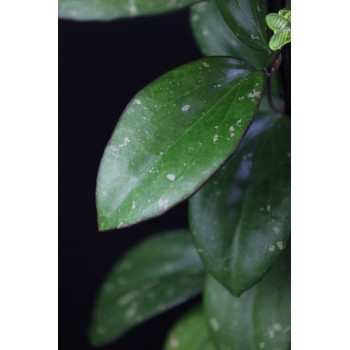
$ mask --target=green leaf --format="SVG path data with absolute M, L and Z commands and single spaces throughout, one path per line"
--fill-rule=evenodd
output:
M 265 17 L 267 13 L 267 8 L 266 1 L 252 0 L 216 0 L 220 11 L 227 23 L 236 36 L 249 46 L 255 49 L 265 51 L 269 51 L 268 44 L 268 35 L 265 21 Z
M 258 69 L 266 67 L 270 59 L 270 55 L 266 52 L 258 51 L 243 43 L 231 30 L 226 23 L 219 11 L 215 0 L 206 1 L 200 2 L 192 6 L 190 10 L 190 19 L 193 33 L 199 47 L 205 56 L 229 56 L 246 60 Z
M 291 42 L 291 31 L 289 30 L 283 30 L 273 35 L 270 40 L 269 45 L 272 51 L 273 50 L 278 50 L 284 46 L 285 45 Z
M 270 29 L 273 30 L 274 34 L 271 38 L 269 43 L 269 47 L 273 50 L 278 50 L 291 41 L 291 32 L 290 11 L 285 10 L 281 10 L 279 14 L 275 13 L 271 13 L 266 16 L 266 22 Z
M 164 350 L 217 350 L 211 338 L 202 305 L 201 305 L 194 308 L 181 317 L 169 334 L 165 344 Z
M 115 0 L 58 0 L 58 13 L 60 18 L 78 20 L 108 20 L 158 14 L 169 12 L 181 9 L 188 6 L 197 1 L 198 0 Z
M 289 238 L 290 232 L 290 118 L 285 117 L 276 119 L 273 115 L 263 114 L 256 118 L 240 148 L 225 166 L 195 195 L 190 199 L 190 218 L 192 233 L 199 253 L 208 271 L 229 290 L 235 295 L 239 295 L 259 281 L 277 259 Z
M 284 17 L 290 21 L 291 21 L 291 10 L 283 9 L 279 11 L 278 14 Z
M 266 16 L 266 22 L 269 28 L 275 32 L 273 33 L 276 33 L 283 30 L 290 29 L 291 29 L 291 22 L 287 19 L 281 15 L 275 13 L 271 13 Z
M 258 350 L 262 349 L 271 350 L 290 350 L 290 344 L 290 252 L 288 248 L 282 255 L 275 266 L 260 283 L 243 294 L 239 297 L 235 297 L 209 274 L 206 283 L 204 299 L 206 315 L 208 319 L 213 337 L 218 349 L 225 350 Z
M 253 118 L 261 98 L 265 77 L 263 71 L 255 71 L 252 67 L 240 60 L 222 57 L 211 57 L 186 64 L 160 77 L 136 95 L 128 105 L 121 118 L 104 153 L 101 163 L 97 183 L 97 203 L 99 230 L 124 227 L 161 214 L 191 195 L 216 171 L 235 150 Z M 229 131 L 234 125 L 235 133 Z
M 201 291 L 203 284 L 204 275 L 203 266 L 192 243 L 190 234 L 186 231 L 180 230 L 157 235 L 145 240 L 128 252 L 115 266 L 102 286 L 97 299 L 93 314 L 93 319 L 90 331 L 90 342 L 96 346 L 106 344 L 118 338 L 131 328 L 149 318 L 183 302 Z

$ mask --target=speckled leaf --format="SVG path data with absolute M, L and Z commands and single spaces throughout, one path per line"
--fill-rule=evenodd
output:
M 186 231 L 180 230 L 160 234 L 147 239 L 133 248 L 116 264 L 104 283 L 99 293 L 94 310 L 92 325 L 90 331 L 90 342 L 96 346 L 109 343 L 122 335 L 131 328 L 145 320 L 170 308 L 188 299 L 202 290 L 204 275 L 203 266 L 192 243 L 190 234 Z
M 190 220 L 193 237 L 199 253 L 208 271 L 224 285 L 235 295 L 239 295 L 259 281 L 279 256 L 290 235 L 290 118 L 282 118 L 276 119 L 273 115 L 263 114 L 257 117 L 237 152 L 223 168 L 196 194 L 190 199 Z
M 253 49 L 241 41 L 232 31 L 228 26 L 219 11 L 215 0 L 208 0 L 193 5 L 190 10 L 190 19 L 193 33 L 199 47 L 205 56 L 229 56 L 246 60 L 258 69 L 266 67 L 270 59 L 270 55 L 266 52 Z
M 217 350 L 211 338 L 202 305 L 201 305 L 194 308 L 181 317 L 169 334 L 165 344 L 164 350 Z
M 267 13 L 267 2 L 258 0 L 216 0 L 220 11 L 229 26 L 236 36 L 252 48 L 264 51 L 268 51 L 268 35 L 265 21 L 265 17 Z
M 197 1 L 198 0 L 58 0 L 58 13 L 60 18 L 79 20 L 109 20 L 113 19 L 134 17 L 138 16 L 153 15 L 164 13 L 181 9 Z
M 261 282 L 243 294 L 239 297 L 235 297 L 209 274 L 206 282 L 204 300 L 206 314 L 214 341 L 220 350 L 290 350 L 290 328 L 291 324 L 290 317 L 290 252 L 288 247 L 282 255 L 276 264 L 264 278 Z
M 265 77 L 263 71 L 256 71 L 249 65 L 240 60 L 223 57 L 211 57 L 189 63 L 166 74 L 156 80 L 136 95 L 128 105 L 104 153 L 99 172 L 97 184 L 97 203 L 99 230 L 124 227 L 161 214 L 176 204 L 192 195 L 225 161 L 235 150 L 253 118 L 261 97 Z

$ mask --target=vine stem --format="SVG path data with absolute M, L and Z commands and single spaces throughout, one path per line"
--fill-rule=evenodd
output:
M 282 51 L 278 50 L 274 52 L 271 59 L 269 63 L 264 70 L 267 77 L 269 76 L 275 71 L 279 68 L 281 61 L 281 52 Z
M 270 105 L 274 112 L 278 114 L 281 114 L 281 110 L 277 108 L 274 104 L 273 100 L 272 87 L 271 80 L 271 76 L 279 67 L 281 63 L 282 57 L 279 49 L 275 51 L 269 63 L 265 69 L 264 70 L 266 78 L 267 89 L 268 99 Z

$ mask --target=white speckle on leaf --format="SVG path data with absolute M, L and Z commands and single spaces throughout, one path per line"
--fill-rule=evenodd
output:
M 175 179 L 175 175 L 173 174 L 168 174 L 167 177 L 170 181 L 174 181 Z
M 248 94 L 248 97 L 251 98 L 260 98 L 261 94 L 261 93 L 260 91 L 256 91 L 254 88 L 253 92 Z
M 167 209 L 168 207 L 168 199 L 159 199 L 158 204 L 159 208 L 163 209 Z
M 272 253 L 275 249 L 275 245 L 270 245 L 269 248 L 269 249 Z
M 230 133 L 230 137 L 234 137 L 235 135 L 235 133 Z
M 277 235 L 280 231 L 279 227 L 275 226 L 277 227 L 273 227 L 273 230 Z
M 277 323 L 273 325 L 273 329 L 276 331 L 281 331 L 282 328 L 280 324 L 278 323 Z
M 237 120 L 236 125 L 240 125 L 242 121 L 242 119 L 238 119 L 240 120 Z
M 194 21 L 198 21 L 199 17 L 199 16 L 200 15 L 196 14 L 192 16 L 192 20 Z
M 136 204 L 134 200 L 132 203 L 132 209 L 134 210 L 136 208 Z
M 211 318 L 210 321 L 210 323 L 214 331 L 218 331 L 220 327 L 220 326 L 218 322 L 215 318 Z
M 141 101 L 139 100 L 135 100 L 134 103 L 140 105 L 141 103 Z
M 268 204 L 266 205 L 266 209 L 269 213 L 271 209 L 271 208 L 270 204 Z
M 265 347 L 265 343 L 261 342 L 259 344 L 259 348 L 262 349 L 266 348 Z
M 138 10 L 135 3 L 135 0 L 129 0 L 129 11 L 131 15 L 135 15 L 138 14 Z
M 258 81 L 255 85 L 256 87 L 260 85 L 259 84 Z
M 188 105 L 185 105 L 180 109 L 185 112 L 189 110 L 191 106 L 187 104 Z
M 279 249 L 282 250 L 283 250 L 284 246 L 284 245 L 282 241 L 278 241 L 276 244 Z
M 118 229 L 122 228 L 127 226 L 122 222 L 121 221 L 117 227 Z
M 103 191 L 102 194 L 103 197 L 106 197 L 107 196 L 107 192 L 105 191 Z
M 127 146 L 128 143 L 130 143 L 130 139 L 127 137 L 125 137 L 124 140 L 125 141 L 121 144 L 119 144 L 119 148 L 121 148 Z
M 257 40 L 260 38 L 258 36 L 254 36 L 252 33 L 250 36 L 252 40 Z
M 231 132 L 235 131 L 235 127 L 234 126 L 230 126 L 229 131 Z
M 220 127 L 218 126 L 213 127 L 216 129 L 217 129 Z
M 132 319 L 136 314 L 138 309 L 138 305 L 136 304 L 132 304 L 128 310 L 127 311 L 125 315 L 127 319 Z
M 213 142 L 216 143 L 218 139 L 219 136 L 217 135 L 216 134 L 213 138 Z
M 203 62 L 203 66 L 205 67 L 209 67 L 211 65 L 207 64 L 209 63 Z
M 170 342 L 171 347 L 173 348 L 177 348 L 179 344 L 179 342 L 177 338 L 173 337 L 171 337 Z
M 132 291 L 126 294 L 118 300 L 117 304 L 122 306 L 125 305 L 126 305 L 132 301 L 137 296 L 137 292 L 136 291 Z

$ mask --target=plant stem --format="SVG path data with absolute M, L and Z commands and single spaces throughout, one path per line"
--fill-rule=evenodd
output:
M 281 52 L 282 51 L 278 50 L 274 52 L 270 61 L 266 68 L 264 70 L 267 77 L 271 75 L 272 73 L 278 69 L 281 62 Z

